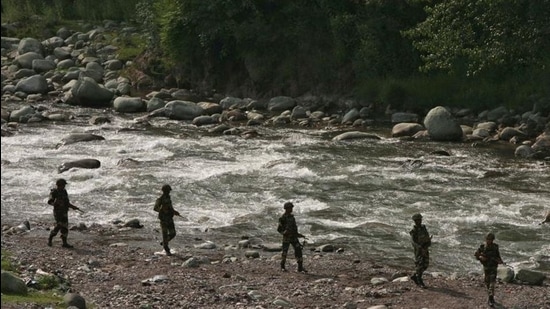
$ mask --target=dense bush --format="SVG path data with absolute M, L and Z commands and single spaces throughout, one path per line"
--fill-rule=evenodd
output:
M 208 90 L 212 89 L 237 96 L 264 97 L 279 95 L 298 96 L 307 92 L 316 93 L 351 95 L 376 104 L 385 104 L 405 109 L 417 109 L 436 104 L 482 108 L 498 105 L 521 107 L 532 102 L 533 98 L 550 98 L 549 72 L 550 68 L 550 38 L 547 34 L 550 23 L 550 2 L 546 0 L 483 1 L 463 0 L 438 1 L 420 0 L 341 0 L 211 0 L 112 0 L 99 5 L 90 0 L 7 0 L 3 2 L 2 22 L 27 22 L 27 28 L 18 35 L 38 35 L 46 28 L 76 20 L 99 21 L 106 19 L 125 21 L 138 20 L 148 39 L 141 42 L 150 49 L 144 54 L 142 44 L 133 44 L 135 50 L 128 50 L 126 58 L 140 54 L 144 66 L 156 66 L 142 69 L 158 78 L 170 75 L 182 87 Z

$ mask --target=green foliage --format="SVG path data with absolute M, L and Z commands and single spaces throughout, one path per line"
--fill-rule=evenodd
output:
M 491 0 L 474 1 L 470 0 L 453 0 L 449 1 L 437 1 L 432 5 L 426 7 L 428 18 L 409 30 L 403 32 L 405 36 L 413 40 L 413 44 L 421 53 L 425 64 L 421 67 L 425 71 L 442 70 L 460 75 L 473 76 L 485 72 L 492 72 L 498 75 L 505 73 L 512 73 L 530 66 L 540 67 L 550 47 L 550 39 L 548 35 L 548 26 L 550 22 L 550 1 L 544 0 L 501 0 L 497 1 Z
M 366 81 L 358 85 L 355 90 L 355 97 L 384 106 L 389 105 L 393 108 L 421 113 L 426 113 L 430 108 L 440 105 L 461 108 L 469 108 L 476 112 L 480 112 L 498 106 L 503 106 L 520 111 L 531 110 L 535 101 L 545 98 L 550 98 L 550 86 L 547 81 L 550 80 L 550 72 L 544 71 L 532 71 L 513 75 L 509 75 L 497 81 L 492 78 L 467 78 L 445 74 L 429 75 L 431 76 L 421 75 L 399 79 L 375 79 Z
M 8 251 L 4 250 L 2 250 L 1 255 L 1 269 L 7 271 L 15 271 L 15 266 L 14 266 L 10 257 L 11 255 Z
M 301 0 L 297 1 L 254 1 L 250 0 L 222 1 L 183 0 L 178 2 L 161 1 L 162 5 L 155 6 L 155 20 L 159 22 L 161 45 L 171 59 L 183 68 L 183 74 L 195 80 L 208 79 L 214 82 L 227 82 L 227 75 L 242 77 L 241 83 L 249 79 L 256 88 L 270 88 L 288 92 L 300 87 L 296 94 L 317 87 L 330 91 L 346 89 L 359 78 L 377 76 L 409 74 L 416 69 L 417 59 L 409 42 L 401 38 L 400 31 L 414 25 L 424 14 L 419 5 L 412 6 L 402 1 L 367 1 L 367 5 L 358 1 Z
M 121 60 L 121 61 L 125 61 L 132 60 L 144 52 L 147 48 L 146 44 L 141 35 L 137 34 L 124 34 L 126 35 L 117 36 L 113 37 L 113 41 L 116 41 L 119 48 L 117 52 L 117 58 Z
M 38 289 L 43 290 L 48 290 L 53 289 L 58 287 L 60 282 L 59 282 L 58 278 L 54 275 L 47 274 L 45 275 L 41 275 L 36 278 L 36 280 L 38 284 Z
M 26 296 L 18 295 L 14 295 L 2 294 L 1 299 L 2 306 L 3 305 L 11 304 L 9 305 L 17 304 L 22 306 L 31 304 L 33 305 L 37 305 L 41 307 L 47 307 L 59 309 L 67 307 L 63 303 L 63 298 L 57 294 L 50 291 L 30 291 Z
M 27 22 L 30 17 L 39 16 L 45 20 L 46 24 L 55 24 L 59 22 L 63 19 L 76 20 L 100 21 L 107 19 L 120 21 L 125 20 L 135 20 L 135 7 L 139 0 L 118 0 L 102 1 L 100 6 L 96 0 L 2 0 L 3 9 L 2 22 Z
M 409 95 L 406 90 L 404 86 L 400 83 L 393 80 L 390 80 L 383 84 L 380 94 L 380 100 L 383 104 L 388 105 L 395 109 L 396 108 L 400 110 L 406 105 Z

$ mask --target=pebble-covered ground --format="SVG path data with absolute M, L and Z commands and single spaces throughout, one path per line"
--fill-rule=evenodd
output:
M 370 308 L 376 306 L 386 306 L 378 308 L 488 308 L 481 275 L 463 277 L 428 272 L 425 277 L 426 289 L 419 288 L 408 279 L 406 271 L 348 252 L 314 252 L 306 249 L 305 263 L 308 273 L 297 273 L 294 258 L 289 259 L 287 273 L 279 270 L 279 252 L 253 248 L 240 248 L 236 245 L 241 239 L 230 240 L 215 231 L 199 232 L 192 234 L 178 234 L 172 245 L 176 253 L 171 256 L 162 255 L 157 229 L 136 229 L 94 225 L 82 231 L 70 230 L 69 240 L 76 247 L 72 249 L 62 248 L 60 239 L 55 239 L 53 247 L 47 247 L 48 223 L 31 222 L 31 230 L 23 233 L 8 233 L 8 226 L 3 219 L 2 252 L 9 252 L 23 279 L 30 279 L 39 271 L 56 274 L 64 280 L 69 292 L 77 293 L 85 298 L 89 308 L 307 308 Z M 550 285 L 547 279 L 543 286 L 531 286 L 509 283 L 498 283 L 496 293 L 496 308 L 533 309 L 550 308 Z M 31 304 L 9 305 L 2 302 L 2 308 L 52 308 Z M 217 245 L 215 249 L 199 249 L 194 246 L 210 241 Z M 246 258 L 251 249 L 257 251 L 261 257 Z M 183 266 L 195 257 L 196 267 Z M 409 270 L 411 265 L 403 265 Z

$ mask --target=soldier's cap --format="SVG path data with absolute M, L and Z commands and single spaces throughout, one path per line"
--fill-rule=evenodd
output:
M 172 190 L 170 185 L 166 184 L 162 186 L 162 191 L 170 191 Z
M 495 235 L 493 233 L 489 233 L 486 235 L 486 239 L 488 240 L 491 239 L 489 240 L 493 240 L 495 239 Z
M 63 185 L 67 184 L 67 181 L 65 179 L 61 178 L 56 181 L 56 185 Z
M 420 220 L 422 219 L 422 215 L 419 213 L 415 214 L 412 216 L 413 221 L 414 220 Z
M 284 205 L 284 209 L 289 209 L 294 207 L 293 203 L 291 202 L 286 202 Z

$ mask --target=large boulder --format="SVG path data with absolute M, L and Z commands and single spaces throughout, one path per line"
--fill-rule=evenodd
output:
M 86 309 L 86 302 L 84 298 L 80 295 L 75 293 L 68 293 L 64 295 L 63 300 L 65 304 L 69 307 L 75 307 L 79 309 Z
M 500 132 L 499 137 L 499 139 L 505 141 L 509 141 L 513 138 L 516 138 L 522 141 L 526 139 L 527 137 L 524 132 L 512 127 L 506 127 Z
M 11 273 L 6 271 L 1 271 L 1 293 L 20 295 L 26 295 L 28 291 L 27 292 L 27 287 L 24 281 Z
M 186 101 L 175 100 L 167 103 L 164 108 L 165 115 L 171 119 L 180 120 L 192 120 L 197 117 L 202 115 L 205 113 L 204 109 L 199 106 L 194 102 Z
M 399 123 L 395 125 L 392 129 L 391 136 L 394 137 L 413 136 L 420 131 L 424 130 L 424 128 L 421 124 L 415 123 L 408 123 L 402 122 L 404 123 Z
M 542 284 L 546 277 L 544 273 L 539 272 L 527 269 L 519 269 L 517 273 L 515 279 L 532 285 L 542 285 Z
M 89 77 L 82 77 L 82 79 L 77 80 L 73 86 L 70 91 L 70 95 L 66 101 L 68 104 L 79 105 L 89 107 L 101 108 L 102 107 L 110 107 L 111 100 L 115 94 L 96 82 L 95 80 Z
M 19 66 L 21 68 L 32 69 L 32 64 L 35 59 L 44 59 L 43 56 L 35 52 L 26 52 L 28 53 L 21 54 L 15 58 L 14 63 L 15 64 Z
M 11 112 L 9 120 L 12 121 L 17 122 L 21 122 L 24 118 L 28 119 L 29 118 L 36 113 L 36 111 L 33 107 L 29 105 L 25 105 L 18 109 Z
M 45 77 L 41 75 L 35 75 L 25 78 L 19 81 L 16 86 L 16 91 L 20 91 L 24 92 L 28 94 L 34 94 L 38 93 L 45 94 L 48 90 L 48 85 L 47 81 Z
M 533 150 L 538 151 L 547 152 L 545 153 L 550 153 L 550 135 L 543 133 L 536 138 L 536 142 L 532 145 Z
M 450 112 L 445 108 L 441 106 L 437 106 L 429 111 L 424 120 L 424 125 L 426 128 L 431 139 L 438 141 L 458 141 L 462 140 L 463 136 L 463 132 L 460 126 L 456 121 Z
M 34 38 L 24 38 L 19 42 L 17 51 L 19 55 L 22 55 L 28 52 L 32 52 L 36 53 L 40 55 L 43 55 L 43 47 L 41 43 L 41 42 Z
M 287 110 L 292 110 L 297 103 L 296 102 L 293 98 L 285 96 L 280 96 L 276 97 L 272 97 L 268 103 L 268 110 L 272 112 L 281 112 Z
M 248 102 L 242 99 L 234 97 L 225 97 L 225 98 L 221 100 L 219 104 L 224 110 L 231 109 L 235 109 L 246 108 Z
M 513 269 L 511 267 L 507 267 L 506 266 L 502 267 L 498 267 L 497 272 L 497 278 L 503 281 L 504 282 L 511 283 L 514 278 L 515 274 Z
M 123 113 L 133 113 L 142 112 L 146 110 L 146 103 L 139 97 L 117 97 L 113 103 L 113 107 L 115 111 Z

